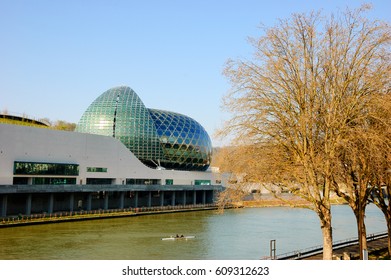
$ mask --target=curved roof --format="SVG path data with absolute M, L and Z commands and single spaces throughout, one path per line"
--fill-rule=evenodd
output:
M 0 123 L 7 123 L 23 125 L 29 126 L 48 127 L 51 125 L 45 120 L 43 119 L 36 119 L 25 115 L 21 115 L 14 113 L 10 114 L 6 113 L 0 113 Z
M 174 169 L 181 167 L 188 169 L 196 167 L 202 170 L 207 169 L 210 163 L 212 152 L 211 140 L 203 127 L 195 120 L 187 116 L 180 114 L 167 111 L 152 109 L 148 109 L 154 121 L 157 132 L 160 138 L 160 143 L 162 144 L 165 156 L 165 164 Z
M 107 136 L 112 136 L 118 139 L 142 161 L 151 163 L 155 160 L 160 160 L 163 156 L 163 151 L 160 145 L 154 125 L 148 111 L 143 103 L 136 93 L 129 87 L 122 86 L 109 89 L 98 97 L 87 109 L 81 118 L 76 128 L 76 131 Z
M 197 122 L 191 118 L 181 114 L 160 110 L 146 108 L 142 101 L 138 96 L 131 88 L 124 86 L 108 89 L 102 94 L 87 108 L 76 127 L 76 131 L 115 137 L 121 141 L 137 158 L 145 164 L 151 167 L 155 167 L 160 166 L 165 168 L 181 170 L 195 170 L 202 171 L 208 169 L 211 159 L 212 151 L 212 147 L 210 139 L 204 128 Z

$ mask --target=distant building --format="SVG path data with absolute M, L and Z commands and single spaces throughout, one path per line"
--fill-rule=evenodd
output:
M 204 128 L 194 120 L 184 115 L 161 110 L 147 109 L 135 92 L 128 87 L 116 87 L 105 92 L 91 104 L 81 118 L 74 132 L 61 131 L 44 128 L 0 123 L 0 216 L 14 215 L 20 213 L 29 214 L 42 212 L 71 211 L 81 207 L 85 210 L 187 204 L 213 203 L 217 192 L 222 189 L 220 174 L 209 171 L 212 152 L 212 147 L 210 139 Z
M 6 113 L 0 113 L 0 123 L 4 123 L 18 125 L 30 126 L 41 127 L 48 127 L 49 125 L 48 121 L 35 119 L 25 115 L 21 115 L 13 113 L 12 114 Z

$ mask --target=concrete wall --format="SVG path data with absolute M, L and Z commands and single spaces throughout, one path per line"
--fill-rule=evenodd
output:
M 76 179 L 77 184 L 86 184 L 86 178 L 113 178 L 113 184 L 119 185 L 125 183 L 127 178 L 147 178 L 160 180 L 161 184 L 165 184 L 165 179 L 174 179 L 174 185 L 193 185 L 195 180 L 210 180 L 211 184 L 215 184 L 219 175 L 209 172 L 197 172 L 166 170 L 158 170 L 149 168 L 144 165 L 119 141 L 111 137 L 96 135 L 62 131 L 40 128 L 4 124 L 0 124 L 0 185 L 9 185 L 13 183 L 13 169 L 14 161 L 48 162 L 55 163 L 72 163 L 79 164 L 79 175 Z M 107 172 L 103 173 L 95 172 L 87 172 L 87 167 L 103 167 L 107 168 Z

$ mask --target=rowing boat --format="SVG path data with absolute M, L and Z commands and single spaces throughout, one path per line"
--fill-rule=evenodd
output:
M 161 240 L 182 240 L 193 239 L 196 237 L 194 236 L 185 236 L 181 237 L 169 236 L 171 237 L 161 238 Z

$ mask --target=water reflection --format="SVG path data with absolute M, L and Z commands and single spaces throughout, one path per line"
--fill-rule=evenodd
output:
M 206 211 L 145 216 L 55 224 L 0 229 L 0 259 L 86 259 L 93 260 L 108 259 L 112 260 L 127 259 L 139 260 L 144 259 L 258 259 L 269 254 L 269 242 L 272 238 L 277 240 L 277 254 L 322 244 L 322 238 L 318 219 L 314 212 L 306 209 L 282 207 L 278 208 L 261 208 L 228 210 L 222 215 L 212 211 Z M 356 228 L 354 216 L 348 206 L 334 206 L 333 213 L 334 240 L 339 240 L 356 236 Z M 384 231 L 386 226 L 382 213 L 374 206 L 368 206 L 366 218 L 367 228 L 369 233 Z M 196 235 L 196 239 L 171 241 L 162 241 L 161 238 L 177 234 Z

